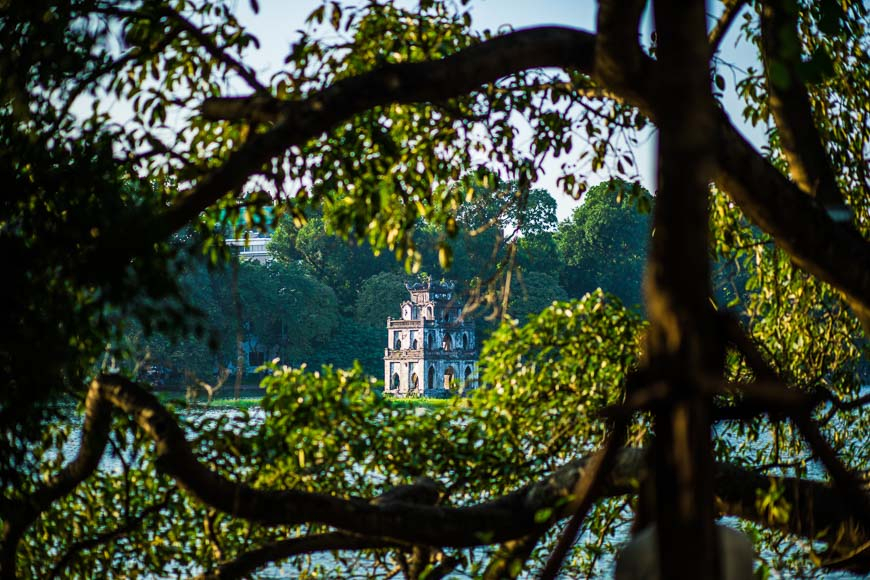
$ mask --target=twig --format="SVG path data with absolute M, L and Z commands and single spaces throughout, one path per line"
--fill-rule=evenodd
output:
M 242 554 L 233 559 L 222 564 L 216 569 L 196 577 L 195 580 L 224 580 L 245 577 L 260 567 L 272 562 L 285 559 L 296 555 L 327 551 L 403 547 L 402 543 L 382 538 L 369 538 L 341 532 L 331 532 L 288 539 L 268 544 Z
M 161 501 L 144 509 L 137 517 L 127 520 L 124 525 L 91 538 L 73 543 L 51 569 L 48 577 L 59 577 L 70 563 L 74 557 L 84 550 L 92 548 L 111 541 L 127 534 L 139 527 L 149 516 L 162 510 L 168 505 L 175 488 L 171 488 L 164 495 Z

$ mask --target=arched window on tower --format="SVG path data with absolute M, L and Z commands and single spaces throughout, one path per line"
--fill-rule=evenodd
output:
M 468 343 L 468 337 L 467 333 L 463 333 L 462 338 L 462 348 L 463 350 L 467 350 L 469 346 Z
M 394 349 L 396 350 L 400 350 L 401 348 L 401 336 L 399 332 L 394 333 Z
M 452 350 L 452 340 L 450 335 L 449 334 L 445 334 L 444 341 L 443 339 L 442 346 L 443 350 L 448 351 Z
M 471 387 L 472 379 L 472 370 L 470 366 L 465 367 L 464 380 L 464 387 L 467 389 Z
M 412 349 L 417 350 L 418 348 L 418 340 L 416 339 L 414 339 L 412 343 Z
M 429 368 L 428 375 L 428 381 L 427 379 L 428 389 L 430 389 L 431 390 L 435 388 L 434 380 L 435 376 L 435 371 L 434 366 L 430 366 Z
M 429 333 L 427 339 L 427 347 L 430 351 L 434 349 L 434 337 L 433 333 Z
M 392 386 L 393 390 L 398 390 L 400 385 L 400 378 L 398 373 L 394 373 L 393 375 L 392 382 Z

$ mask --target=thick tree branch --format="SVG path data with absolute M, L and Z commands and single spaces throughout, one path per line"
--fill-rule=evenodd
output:
M 651 77 L 644 74 L 648 59 L 644 54 L 639 43 L 639 25 L 642 14 L 647 2 L 643 0 L 604 0 L 599 3 L 594 68 L 595 76 L 602 86 L 631 100 L 637 98 L 638 87 L 648 94 L 650 87 Z
M 739 206 L 749 219 L 774 238 L 774 243 L 788 254 L 798 266 L 842 292 L 857 316 L 864 322 L 870 320 L 870 243 L 848 223 L 834 222 L 821 204 L 804 193 L 754 150 L 751 145 L 732 125 L 723 111 L 717 111 L 717 168 L 714 180 Z
M 92 474 L 98 465 L 108 442 L 111 424 L 111 404 L 101 396 L 98 382 L 94 381 L 91 385 L 85 401 L 85 420 L 82 430 L 81 443 L 76 457 L 45 484 L 29 496 L 15 503 L 13 511 L 5 514 L 0 542 L 0 578 L 15 578 L 15 556 L 20 539 L 37 518 L 57 500 L 71 493 L 78 485 Z
M 783 415 L 790 417 L 809 444 L 814 453 L 818 456 L 853 509 L 857 511 L 856 517 L 866 529 L 870 529 L 870 495 L 864 489 L 859 479 L 839 460 L 834 449 L 829 445 L 811 416 L 812 407 L 825 398 L 810 396 L 786 387 L 777 374 L 766 362 L 752 341 L 741 329 L 736 321 L 726 319 L 725 323 L 726 333 L 730 341 L 746 359 L 752 370 L 760 380 L 748 385 L 740 386 L 737 390 L 753 405 L 766 409 L 772 416 Z
M 164 240 L 193 220 L 205 209 L 229 193 L 239 193 L 250 175 L 257 172 L 271 159 L 293 146 L 298 146 L 322 134 L 341 122 L 375 107 L 389 104 L 440 101 L 469 93 L 483 85 L 523 70 L 546 67 L 591 69 L 594 50 L 594 35 L 579 30 L 561 27 L 541 27 L 516 32 L 484 42 L 438 61 L 389 65 L 362 75 L 341 80 L 301 100 L 282 103 L 274 126 L 264 133 L 255 134 L 229 157 L 226 162 L 202 180 L 163 214 L 150 220 L 119 223 L 108 234 L 93 261 L 100 263 L 125 263 L 158 241 Z M 216 119 L 226 114 L 238 115 L 238 107 L 245 108 L 254 116 L 258 105 L 269 104 L 270 100 L 244 99 L 231 106 L 225 100 L 207 101 L 202 105 L 205 118 Z
M 557 519 L 571 514 L 562 500 L 576 490 L 589 465 L 588 456 L 565 465 L 546 479 L 489 502 L 458 508 L 413 504 L 424 496 L 429 503 L 437 497 L 437 490 L 424 481 L 374 500 L 338 497 L 292 490 L 280 491 L 259 490 L 227 480 L 196 461 L 178 424 L 154 396 L 122 376 L 103 376 L 94 382 L 88 396 L 86 427 L 79 455 L 55 481 L 34 497 L 43 510 L 94 469 L 108 438 L 109 403 L 130 414 L 155 444 L 159 467 L 175 479 L 178 485 L 209 506 L 238 517 L 268 525 L 290 525 L 302 523 L 320 523 L 340 528 L 346 533 L 330 537 L 331 545 L 375 547 L 415 544 L 443 547 L 462 547 L 493 544 L 540 534 L 550 523 L 537 523 L 535 516 L 541 509 L 557 509 Z M 720 511 L 812 539 L 825 529 L 830 542 L 842 536 L 842 551 L 870 540 L 870 533 L 835 489 L 821 482 L 789 478 L 771 478 L 730 464 L 717 467 L 717 491 Z M 639 475 L 646 469 L 643 450 L 622 448 L 596 496 L 611 497 L 635 492 Z M 787 522 L 770 522 L 756 508 L 757 489 L 767 489 L 774 480 L 790 491 L 786 500 L 801 508 L 793 510 Z M 269 549 L 289 555 L 311 551 L 300 538 L 253 554 L 247 562 L 262 562 Z M 11 555 L 10 564 L 14 566 L 14 545 L 3 543 Z M 13 576 L 14 568 L 4 568 L 4 575 Z M 22 519 L 5 522 L 8 527 Z M 19 527 L 16 542 L 25 528 Z
M 131 414 L 143 430 L 155 441 L 159 467 L 185 489 L 204 503 L 232 515 L 267 525 L 290 525 L 311 522 L 325 524 L 350 532 L 416 544 L 459 547 L 489 544 L 521 537 L 543 526 L 534 520 L 538 509 L 554 507 L 558 499 L 568 494 L 585 471 L 587 459 L 569 464 L 545 481 L 492 501 L 464 508 L 426 506 L 406 501 L 371 501 L 361 498 L 343 498 L 294 490 L 278 491 L 259 490 L 229 481 L 200 464 L 193 455 L 178 424 L 153 396 L 125 378 L 117 376 L 105 376 L 99 381 L 101 395 L 125 412 Z M 610 489 L 628 492 L 625 479 L 614 478 L 608 482 Z
M 651 326 L 647 332 L 647 367 L 660 375 L 673 392 L 653 413 L 653 464 L 659 572 L 662 578 L 715 578 L 720 567 L 714 520 L 714 490 L 709 398 L 702 390 L 699 378 L 722 375 L 725 351 L 718 322 L 710 305 L 709 226 L 709 185 L 715 161 L 715 103 L 711 92 L 705 4 L 702 0 L 691 1 L 657 0 L 652 4 L 658 38 L 657 53 L 659 58 L 652 107 L 658 123 L 658 192 L 653 213 L 653 230 L 644 278 L 644 298 Z
M 801 60 L 802 47 L 799 35 L 797 5 L 778 1 L 768 1 L 763 3 L 761 19 L 761 37 L 762 55 L 766 73 L 770 108 L 778 129 L 783 152 L 788 162 L 791 175 L 797 185 L 806 193 L 815 197 L 826 207 L 846 207 L 830 161 L 815 126 L 810 100 L 799 71 Z
M 156 220 L 119 224 L 95 257 L 95 263 L 123 263 L 182 227 L 227 193 L 239 192 L 249 175 L 259 170 L 269 159 L 330 129 L 336 124 L 373 107 L 395 102 L 425 102 L 438 101 L 464 94 L 507 75 L 531 68 L 558 67 L 574 69 L 594 76 L 606 90 L 623 98 L 655 122 L 650 99 L 656 73 L 654 63 L 648 56 L 634 54 L 636 74 L 624 79 L 625 86 L 609 87 L 606 73 L 596 74 L 596 37 L 588 32 L 560 27 L 547 27 L 521 30 L 487 41 L 439 61 L 393 65 L 341 81 L 302 100 L 279 103 L 270 98 L 219 99 L 203 103 L 203 114 L 209 118 L 239 117 L 244 110 L 246 119 L 275 121 L 274 127 L 249 139 L 229 159 Z M 724 112 L 717 112 L 716 124 L 717 156 L 715 182 L 731 195 L 750 219 L 775 238 L 777 243 L 805 270 L 843 291 L 858 314 L 870 320 L 870 246 L 851 225 L 833 222 L 821 205 L 809 198 L 768 162 L 734 129 Z
M 270 97 L 248 97 L 207 99 L 202 106 L 203 117 L 212 120 L 240 120 L 278 123 L 291 121 L 285 130 L 294 133 L 306 132 L 305 138 L 316 136 L 349 117 L 377 106 L 398 103 L 437 102 L 473 92 L 486 84 L 528 69 L 551 67 L 592 70 L 596 36 L 581 30 L 564 27 L 538 27 L 513 32 L 476 45 L 437 61 L 386 65 L 367 73 L 341 80 L 300 100 L 280 101 Z
M 791 414 L 793 421 L 814 452 L 819 458 L 833 479 L 836 486 L 846 498 L 847 502 L 856 513 L 856 518 L 865 529 L 870 529 L 870 493 L 864 490 L 862 483 L 840 460 L 835 451 L 824 437 L 807 410 L 803 410 Z
M 565 465 L 546 479 L 494 500 L 462 508 L 421 505 L 402 500 L 378 502 L 355 497 L 345 498 L 292 490 L 282 491 L 259 490 L 229 481 L 200 464 L 192 454 L 179 426 L 155 397 L 123 377 L 105 376 L 99 380 L 101 396 L 133 416 L 138 424 L 155 442 L 159 466 L 200 501 L 235 516 L 268 525 L 290 525 L 307 522 L 330 525 L 349 532 L 398 542 L 448 547 L 487 545 L 519 538 L 539 531 L 541 525 L 535 521 L 535 514 L 542 509 L 552 509 L 574 490 L 589 466 L 589 458 L 585 457 Z M 815 521 L 814 532 L 828 528 L 835 530 L 847 525 L 859 532 L 857 540 L 870 539 L 841 496 L 825 483 L 793 478 L 773 478 L 793 487 L 813 502 L 804 504 L 810 512 L 793 516 Z M 722 512 L 766 524 L 765 515 L 755 511 L 756 489 L 768 489 L 771 478 L 734 466 L 718 465 Z M 600 496 L 615 496 L 635 492 L 638 476 L 645 468 L 644 452 L 638 449 L 622 449 L 601 489 Z M 803 535 L 807 527 L 780 522 L 779 529 Z M 571 512 L 562 505 L 562 518 Z M 754 482 L 751 493 L 744 482 Z M 732 484 L 739 488 L 739 494 L 729 488 Z

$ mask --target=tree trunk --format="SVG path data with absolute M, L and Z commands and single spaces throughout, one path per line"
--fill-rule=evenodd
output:
M 654 7 L 658 38 L 659 78 L 653 103 L 659 123 L 658 192 L 654 216 L 654 232 L 645 280 L 645 294 L 651 325 L 648 335 L 648 365 L 651 378 L 663 380 L 669 388 L 665 402 L 654 411 L 655 437 L 653 460 L 656 492 L 655 515 L 659 531 L 659 553 L 662 578 L 715 578 L 718 571 L 714 530 L 713 471 L 710 436 L 709 404 L 699 385 L 701 376 L 721 373 L 723 350 L 716 328 L 715 314 L 710 304 L 708 221 L 708 191 L 713 165 L 713 104 L 709 78 L 704 1 L 687 2 L 657 1 Z

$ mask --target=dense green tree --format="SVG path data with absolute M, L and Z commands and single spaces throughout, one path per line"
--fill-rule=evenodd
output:
M 331 336 L 313 350 L 281 360 L 286 363 L 297 367 L 304 363 L 311 369 L 317 369 L 325 365 L 337 368 L 348 369 L 358 364 L 369 377 L 382 377 L 384 370 L 384 351 L 387 341 L 385 326 L 385 319 L 378 327 L 360 323 L 351 318 L 345 318 Z
M 285 263 L 291 263 L 299 261 L 303 259 L 302 255 L 296 247 L 296 243 L 299 231 L 300 222 L 295 223 L 290 217 L 284 216 L 279 220 L 278 225 L 273 232 L 267 245 L 267 250 L 273 259 Z
M 834 568 L 866 574 L 870 500 L 859 476 L 868 466 L 868 397 L 860 391 L 859 356 L 867 347 L 858 321 L 870 321 L 870 242 L 868 238 L 868 10 L 861 2 L 722 2 L 712 32 L 705 2 L 655 0 L 653 50 L 639 45 L 644 0 L 600 0 L 595 33 L 555 26 L 475 34 L 462 2 L 322 4 L 268 85 L 245 63 L 245 48 L 257 42 L 234 17 L 234 2 L 6 2 L 0 10 L 0 168 L 6 193 L 0 201 L 0 245 L 7 260 L 0 345 L 0 485 L 0 571 L 4 577 L 179 575 L 245 576 L 270 562 L 293 558 L 298 574 L 436 577 L 456 572 L 504 579 L 525 572 L 545 577 L 602 575 L 603 557 L 632 532 L 654 522 L 662 578 L 714 578 L 718 555 L 713 523 L 719 515 L 736 516 L 755 543 L 760 570 L 807 575 Z M 126 320 L 146 333 L 195 330 L 199 322 L 179 281 L 188 259 L 205 256 L 214 267 L 230 256 L 220 233 L 273 207 L 260 186 L 266 181 L 296 222 L 321 207 L 323 224 L 305 233 L 310 266 L 330 273 L 326 231 L 394 253 L 410 272 L 422 266 L 418 223 L 429 224 L 441 268 L 447 266 L 467 188 L 457 187 L 469 170 L 533 184 L 547 156 L 567 158 L 560 181 L 567 193 L 580 194 L 587 170 L 610 168 L 619 178 L 632 179 L 632 155 L 623 149 L 650 120 L 658 127 L 658 180 L 644 289 L 647 322 L 602 291 L 499 327 L 483 350 L 484 390 L 428 412 L 394 407 L 361 370 L 274 368 L 266 380 L 262 422 L 240 415 L 178 418 L 120 363 L 137 357 L 120 346 Z M 763 71 L 734 70 L 749 120 L 768 122 L 773 131 L 760 149 L 743 140 L 729 118 L 722 38 L 739 14 Z M 711 301 L 710 257 L 749 270 L 746 288 L 737 288 L 742 317 L 730 316 Z M 117 100 L 131 109 L 130 120 L 118 125 L 103 112 Z M 528 152 L 520 152 L 513 118 L 526 121 Z M 305 555 L 355 551 L 363 557 L 316 560 Z M 90 112 L 70 113 L 80 98 L 96 101 Z M 305 336 L 310 319 L 299 318 L 290 331 Z M 291 273 L 276 272 L 273 288 L 282 288 Z M 362 281 L 376 272 L 362 268 L 350 277 Z M 264 315 L 260 332 L 277 332 Z
M 467 188 L 466 196 L 457 213 L 457 221 L 470 230 L 481 230 L 491 227 L 498 228 L 506 235 L 516 232 L 525 235 L 534 235 L 553 231 L 557 223 L 555 199 L 545 189 L 531 189 L 522 186 L 516 181 L 505 182 L 495 185 L 489 180 L 481 182 L 468 175 L 469 184 L 457 185 L 458 188 Z
M 340 322 L 339 306 L 334 292 L 299 266 L 288 266 L 272 263 L 264 265 L 243 261 L 239 266 L 238 279 L 239 293 L 243 306 L 242 317 L 245 334 L 256 338 L 266 345 L 279 345 L 285 358 L 291 353 L 309 352 L 317 343 L 329 338 Z
M 239 340 L 265 354 L 267 361 L 276 356 L 286 360 L 301 361 L 316 348 L 327 342 L 338 328 L 340 317 L 337 300 L 333 291 L 315 278 L 301 264 L 263 263 L 241 261 L 216 270 L 210 270 L 202 266 L 192 267 L 179 276 L 179 284 L 201 321 L 196 332 L 145 334 L 139 325 L 133 323 L 126 337 L 132 348 L 146 355 L 147 361 L 172 371 L 176 382 L 179 375 L 186 373 L 202 379 L 214 376 L 223 367 L 231 367 L 237 364 Z
M 570 295 L 580 296 L 599 287 L 618 296 L 628 305 L 639 305 L 642 301 L 641 285 L 650 232 L 650 217 L 651 197 L 648 193 L 622 181 L 610 181 L 595 186 L 584 194 L 583 203 L 575 209 L 570 219 L 560 223 L 555 237 L 557 245 L 566 265 L 563 274 L 563 282 Z
M 563 258 L 559 251 L 554 232 L 543 232 L 542 233 L 526 235 L 517 240 L 516 265 L 526 271 L 538 271 L 559 278 L 563 268 Z
M 348 241 L 326 230 L 326 223 L 323 218 L 312 218 L 296 233 L 294 247 L 302 262 L 310 267 L 317 278 L 334 290 L 339 298 L 343 312 L 350 314 L 361 283 L 366 279 L 379 272 L 398 267 L 393 256 L 387 254 L 373 255 L 371 246 L 364 242 L 359 245 L 352 241 Z
M 523 272 L 518 278 L 511 289 L 508 307 L 508 314 L 512 317 L 524 322 L 531 316 L 538 314 L 553 303 L 559 301 L 564 301 L 568 298 L 565 290 L 560 286 L 558 280 L 551 275 L 535 271 Z
M 400 318 L 400 304 L 409 298 L 408 292 L 405 286 L 406 276 L 389 272 L 383 272 L 373 276 L 362 283 L 359 290 L 355 307 L 355 320 L 363 324 L 384 330 L 387 317 Z

